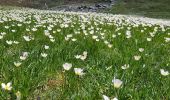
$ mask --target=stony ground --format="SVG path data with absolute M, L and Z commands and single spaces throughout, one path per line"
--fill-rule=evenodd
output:
M 105 9 L 109 9 L 113 6 L 114 2 L 104 2 L 102 3 L 75 3 L 63 5 L 50 8 L 51 10 L 62 11 L 66 11 L 81 12 L 98 12 Z

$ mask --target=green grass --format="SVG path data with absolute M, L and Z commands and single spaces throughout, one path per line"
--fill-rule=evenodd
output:
M 165 18 L 169 19 L 170 17 L 170 5 L 169 7 L 170 1 L 168 0 L 129 0 L 125 2 L 125 0 L 118 0 L 111 10 L 109 11 L 110 13 L 123 14 L 132 14 L 145 16 L 149 17 L 160 18 Z
M 170 27 L 168 26 L 145 24 L 141 21 L 136 21 L 132 18 L 130 22 L 126 17 L 117 16 L 101 15 L 100 16 L 85 14 L 59 13 L 35 10 L 14 10 L 4 9 L 0 11 L 0 32 L 2 37 L 2 32 L 6 33 L 0 41 L 0 84 L 5 83 L 12 82 L 12 90 L 10 91 L 0 89 L 0 98 L 3 100 L 9 100 L 7 99 L 15 100 L 17 91 L 20 91 L 21 95 L 21 100 L 30 100 L 38 98 L 42 100 L 102 100 L 102 95 L 106 95 L 112 98 L 116 97 L 120 100 L 170 100 L 170 75 L 164 76 L 160 74 L 160 68 L 170 72 L 170 47 L 169 42 L 165 42 L 165 38 L 170 38 Z M 114 77 L 121 80 L 123 83 L 120 88 L 114 88 L 112 81 Z M 85 51 L 87 51 L 87 57 L 84 61 L 80 59 L 76 59 L 74 55 L 80 55 Z M 82 68 L 85 74 L 83 76 L 79 76 L 74 73 L 74 68 Z M 63 66 L 66 62 L 70 63 L 74 66 L 68 71 L 64 71 Z M 55 39 L 54 43 L 50 41 L 49 36 L 45 36 L 44 31 L 48 29 L 51 36 Z M 27 59 L 22 61 L 20 58 L 23 52 L 29 52 Z M 7 40 L 17 41 L 20 43 L 10 45 L 6 43 Z M 129 64 L 130 68 L 124 70 L 120 67 L 126 64 Z M 29 41 L 24 40 L 23 36 L 28 36 L 34 38 Z M 127 38 L 126 34 L 127 30 L 131 31 L 131 38 Z M 13 64 L 18 61 L 22 63 L 21 66 L 17 67 Z M 137 55 L 141 56 L 141 59 L 137 61 L 133 57 Z M 70 34 L 74 35 L 67 41 L 64 39 Z M 44 58 L 40 55 L 45 52 L 48 56 Z M 144 48 L 144 52 L 139 52 L 138 48 Z M 44 49 L 44 45 L 48 45 L 50 49 Z M 92 38 L 93 36 L 97 36 L 98 41 Z M 147 38 L 151 38 L 153 41 L 147 41 Z M 108 43 L 113 46 L 110 48 L 108 47 Z M 149 33 L 155 32 L 154 36 Z M 116 38 L 111 36 L 116 34 Z M 77 41 L 72 41 L 72 39 L 77 39 Z M 34 27 L 38 30 L 33 31 Z M 144 29 L 144 33 L 140 31 Z M 13 29 L 17 32 L 12 32 Z M 109 16 L 110 20 L 107 20 Z

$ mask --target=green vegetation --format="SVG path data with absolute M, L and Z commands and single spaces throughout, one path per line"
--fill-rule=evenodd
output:
M 140 15 L 149 17 L 160 18 L 170 18 L 170 8 L 169 3 L 170 5 L 170 0 L 117 0 L 116 4 L 113 7 L 109 12 L 111 13 L 118 14 L 125 14 Z
M 148 100 L 152 99 L 159 100 L 170 100 L 170 77 L 169 73 L 170 69 L 170 27 L 165 25 L 160 25 L 155 22 L 151 24 L 148 19 L 148 24 L 142 21 L 129 18 L 122 16 L 100 15 L 75 13 L 71 13 L 43 11 L 27 9 L 17 10 L 4 10 L 0 10 L 0 35 L 0 82 L 1 86 L 0 93 L 0 99 L 5 100 L 11 99 L 12 100 L 28 100 L 40 98 L 42 100 L 102 100 L 102 95 L 106 95 L 111 98 L 117 98 L 120 100 Z

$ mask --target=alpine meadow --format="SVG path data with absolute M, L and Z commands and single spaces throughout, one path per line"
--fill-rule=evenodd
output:
M 28 8 L 21 8 L 5 9 L 1 6 L 0 11 L 0 82 L 1 86 L 0 93 L 0 100 L 104 100 L 170 100 L 170 77 L 169 73 L 170 69 L 170 21 L 166 20 L 157 19 L 125 15 L 119 15 L 85 12 L 68 12 L 44 10 L 39 10 Z

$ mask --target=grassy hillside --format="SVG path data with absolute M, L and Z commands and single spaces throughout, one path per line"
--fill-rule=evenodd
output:
M 36 8 L 44 8 L 46 6 L 51 7 L 65 4 L 76 3 L 91 3 L 104 2 L 109 0 L 1 0 L 0 5 L 4 5 L 17 6 L 31 7 Z
M 170 24 L 165 25 L 165 21 L 160 20 L 136 18 L 132 17 L 113 15 L 101 14 L 62 12 L 57 12 L 42 10 L 25 9 L 19 10 L 20 8 L 11 10 L 6 9 L 0 10 L 0 82 L 1 86 L 0 93 L 0 100 L 104 100 L 116 100 L 170 100 L 170 73 L 169 75 L 170 69 Z
M 116 4 L 113 7 L 110 11 L 107 12 L 122 14 L 133 14 L 142 15 L 150 17 L 163 18 L 170 18 L 170 8 L 169 3 L 170 5 L 170 0 L 117 0 Z

